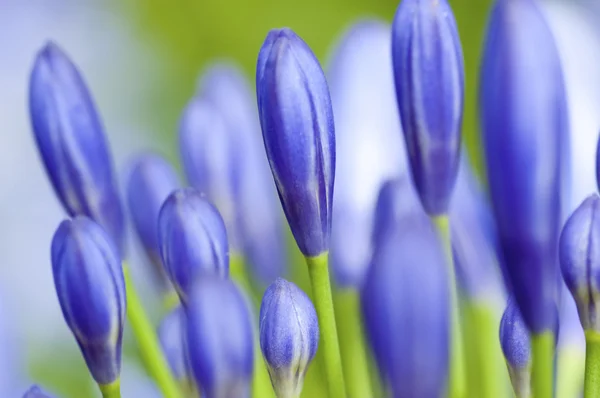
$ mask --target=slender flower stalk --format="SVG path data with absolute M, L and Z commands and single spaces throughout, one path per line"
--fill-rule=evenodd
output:
M 267 155 L 285 214 L 297 244 L 306 259 L 313 292 L 313 298 L 319 319 L 329 392 L 330 398 L 345 398 L 346 394 L 329 277 L 328 257 L 335 164 L 335 135 L 331 103 L 326 80 L 320 64 L 306 43 L 289 28 L 270 31 L 259 53 L 256 80 L 260 121 Z

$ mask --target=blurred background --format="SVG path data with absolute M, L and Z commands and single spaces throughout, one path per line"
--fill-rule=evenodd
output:
M 49 257 L 50 238 L 64 216 L 43 170 L 32 136 L 27 107 L 28 78 L 35 54 L 47 40 L 54 40 L 69 54 L 85 76 L 103 119 L 119 172 L 123 175 L 130 155 L 151 148 L 166 156 L 179 167 L 177 156 L 176 129 L 181 110 L 194 91 L 199 72 L 208 61 L 226 58 L 240 63 L 253 83 L 258 50 L 269 29 L 284 26 L 292 27 L 312 48 L 325 65 L 334 42 L 347 26 L 361 17 L 378 17 L 391 22 L 398 0 L 308 0 L 289 2 L 270 0 L 105 0 L 0 0 L 0 397 L 17 397 L 32 380 L 39 381 L 53 391 L 67 397 L 93 396 L 93 389 L 77 347 L 62 318 L 54 290 Z M 573 169 L 573 206 L 595 189 L 595 152 L 600 120 L 600 5 L 597 0 L 541 0 L 557 39 L 565 69 L 571 116 Z M 469 151 L 480 173 L 482 163 L 477 132 L 477 86 L 479 59 L 490 0 L 450 0 L 457 19 L 465 56 L 467 97 L 464 124 L 464 133 Z M 152 287 L 139 264 L 138 250 L 132 245 L 134 278 L 153 309 Z M 144 382 L 142 372 L 126 359 L 123 378 Z M 151 397 L 150 393 L 132 396 Z

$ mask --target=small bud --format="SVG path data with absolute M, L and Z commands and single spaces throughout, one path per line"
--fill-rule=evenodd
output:
M 505 357 L 508 370 L 514 392 L 517 397 L 530 397 L 531 359 L 530 339 L 528 330 L 521 316 L 515 300 L 510 298 L 500 323 L 500 339 L 501 347 Z
M 372 265 L 368 273 L 362 293 L 362 306 L 367 334 L 382 376 L 389 386 L 394 397 L 441 397 L 447 383 L 449 364 L 449 297 L 446 266 L 441 244 L 430 220 L 422 209 L 413 216 L 422 219 L 409 228 L 398 225 L 388 231 L 375 249 Z
M 182 307 L 176 307 L 167 314 L 162 320 L 158 328 L 157 333 L 161 346 L 169 364 L 174 377 L 180 380 L 184 380 L 188 375 L 185 338 L 185 326 L 186 324 L 185 313 Z
M 289 28 L 270 31 L 259 53 L 257 69 L 257 93 L 260 119 L 266 151 L 285 214 L 299 248 L 305 256 L 317 256 L 328 251 L 331 225 L 331 213 L 335 167 L 335 137 L 332 108 L 325 76 L 318 61 L 307 44 Z
M 186 303 L 189 289 L 193 281 L 199 274 L 208 273 L 226 277 L 229 271 L 229 259 L 227 234 L 224 223 L 217 209 L 196 190 L 192 188 L 184 188 L 173 192 L 167 199 L 160 210 L 158 222 L 158 230 L 161 255 L 166 272 L 184 304 Z
M 584 200 L 569 218 L 564 227 L 560 237 L 559 252 L 562 274 L 566 284 L 577 305 L 581 324 L 586 331 L 600 332 L 600 202 L 600 198 L 596 192 Z
M 392 52 L 397 100 L 414 183 L 426 212 L 431 215 L 439 215 L 447 212 L 457 173 L 461 143 L 461 130 L 464 99 L 464 71 L 462 50 L 454 16 L 447 0 L 403 0 L 398 7 L 392 28 Z
M 71 220 L 62 221 L 53 238 L 51 252 L 53 275 L 57 294 L 64 318 L 78 343 L 90 372 L 99 385 L 108 385 L 118 380 L 120 376 L 122 336 L 126 310 L 125 284 L 118 251 L 109 235 L 97 224 L 87 217 L 79 216 Z
M 260 335 L 260 346 L 268 368 L 274 390 L 279 398 L 292 397 L 299 397 L 303 387 L 304 378 L 309 365 L 316 353 L 319 339 L 319 328 L 317 316 L 314 306 L 306 294 L 294 284 L 278 277 L 266 290 L 261 303 L 259 331 Z
M 29 107 L 32 126 L 39 151 L 54 189 L 66 211 L 72 216 L 85 215 L 93 219 L 107 231 L 120 248 L 123 243 L 123 233 L 124 225 L 123 214 L 113 173 L 112 161 L 104 134 L 104 130 L 90 94 L 82 77 L 75 66 L 56 44 L 49 42 L 38 54 L 30 77 L 29 98 Z
M 23 398 L 53 398 L 53 396 L 52 396 L 46 392 L 40 387 L 37 385 L 33 385 L 27 390 L 23 396 Z
M 253 372 L 254 352 L 253 326 L 247 301 L 240 289 L 231 280 L 220 278 L 214 275 L 201 275 L 194 283 L 190 293 L 189 304 L 186 308 L 187 320 L 187 340 L 189 344 L 189 356 L 191 368 L 196 381 L 203 391 L 202 396 L 209 398 L 248 398 L 250 393 L 250 384 Z

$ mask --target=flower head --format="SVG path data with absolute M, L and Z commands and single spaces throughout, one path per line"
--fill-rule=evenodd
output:
M 305 374 L 310 363 L 316 354 L 319 337 L 319 328 L 317 316 L 314 306 L 306 294 L 294 284 L 278 277 L 266 290 L 261 303 L 259 328 L 260 338 L 260 346 L 267 365 L 273 386 L 278 397 L 294 397 L 299 396 L 302 390 Z
M 166 272 L 184 304 L 186 303 L 189 289 L 194 279 L 200 274 L 207 273 L 224 277 L 228 275 L 229 269 L 229 258 L 227 232 L 223 221 L 217 209 L 209 202 L 194 188 L 184 188 L 174 192 L 167 198 L 160 211 L 158 221 L 158 230 L 161 255 Z
M 525 397 L 530 396 L 531 356 L 530 339 L 529 332 L 522 318 L 516 303 L 514 299 L 509 299 L 507 306 L 501 320 L 500 327 L 500 341 L 502 350 L 505 357 L 508 370 L 512 385 L 516 395 Z
M 180 380 L 185 379 L 188 374 L 185 338 L 186 338 L 185 329 L 186 324 L 185 313 L 182 307 L 176 307 L 167 314 L 162 320 L 158 328 L 157 333 L 163 352 L 167 359 L 174 377 Z
M 186 308 L 187 320 L 187 338 L 191 368 L 196 381 L 203 390 L 203 396 L 211 398 L 248 397 L 253 370 L 254 355 L 253 346 L 253 326 L 247 301 L 240 289 L 231 280 L 220 278 L 214 275 L 201 275 L 194 283 L 190 293 L 189 304 Z
M 447 0 L 403 0 L 399 5 L 392 27 L 392 53 L 397 101 L 414 182 L 426 212 L 432 215 L 439 215 L 447 212 L 457 173 L 461 143 L 461 130 L 464 95 L 464 71 L 462 51 L 455 20 Z
M 64 318 L 78 343 L 90 372 L 99 385 L 108 385 L 118 380 L 120 372 L 122 336 L 126 310 L 125 285 L 118 251 L 110 236 L 97 224 L 87 217 L 78 216 L 72 220 L 62 221 L 53 238 L 51 251 L 52 267 L 56 291 Z
M 331 225 L 331 213 L 335 167 L 335 137 L 332 108 L 325 76 L 318 61 L 306 43 L 289 28 L 270 31 L 260 51 L 257 66 L 257 94 L 262 132 L 267 155 L 287 220 L 301 252 L 306 256 L 316 256 L 328 251 Z
M 56 44 L 49 42 L 38 53 L 30 76 L 29 101 L 30 116 L 37 145 L 50 180 L 63 206 L 71 216 L 85 215 L 93 219 L 107 231 L 119 247 L 123 244 L 123 214 L 113 173 L 112 161 L 104 134 L 102 124 L 84 80 L 75 66 L 67 56 Z

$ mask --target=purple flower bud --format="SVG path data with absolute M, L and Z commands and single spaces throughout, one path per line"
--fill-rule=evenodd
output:
M 500 323 L 500 341 L 502 350 L 504 354 L 512 385 L 516 396 L 523 397 L 530 397 L 530 375 L 531 353 L 529 332 L 522 318 L 515 300 L 510 298 Z
M 157 334 L 163 351 L 167 359 L 174 377 L 180 380 L 185 379 L 188 375 L 185 337 L 185 328 L 186 324 L 185 313 L 182 307 L 176 307 L 167 314 L 162 320 L 158 328 Z
M 262 300 L 260 311 L 260 346 L 269 371 L 273 387 L 278 397 L 299 397 L 303 387 L 304 377 L 310 363 L 313 359 L 317 351 L 319 336 L 319 327 L 316 311 L 308 296 L 294 284 L 278 277 L 266 290 Z
M 161 156 L 154 154 L 143 154 L 134 160 L 127 184 L 127 197 L 129 209 L 136 231 L 149 257 L 159 271 L 163 269 L 160 254 L 157 229 L 159 212 L 168 195 L 177 189 L 179 185 L 177 174 L 171 165 Z
M 457 173 L 461 141 L 461 130 L 464 95 L 464 77 L 463 56 L 455 20 L 447 0 L 403 0 L 398 7 L 392 28 L 392 52 L 397 100 L 414 182 L 426 212 L 432 215 L 446 214 Z
M 185 109 L 180 121 L 179 130 L 179 138 L 180 152 L 183 166 L 188 182 L 206 196 L 218 209 L 227 227 L 228 235 L 232 249 L 238 250 L 238 245 L 236 217 L 236 200 L 239 172 L 237 167 L 238 157 L 237 150 L 230 132 L 227 128 L 224 116 L 218 108 L 208 100 L 200 95 L 195 95 L 190 101 Z
M 29 98 L 30 115 L 35 139 L 47 172 L 56 193 L 67 212 L 72 216 L 85 215 L 93 219 L 109 233 L 120 248 L 123 243 L 124 219 L 113 174 L 112 161 L 104 134 L 103 127 L 90 94 L 79 72 L 67 56 L 56 44 L 49 42 L 38 54 L 30 77 Z
M 335 137 L 332 108 L 325 76 L 318 61 L 306 43 L 289 28 L 270 31 L 260 51 L 257 68 L 257 93 L 260 120 L 266 152 L 287 220 L 301 252 L 306 256 L 315 256 L 328 251 L 331 225 L 331 214 L 335 168 Z
M 542 13 L 534 1 L 501 0 L 495 3 L 489 23 L 482 65 L 480 100 L 482 129 L 489 186 L 503 257 L 515 298 L 530 332 L 537 333 L 551 329 L 555 323 L 558 282 L 557 267 L 557 249 L 561 215 L 561 200 L 564 159 L 561 153 L 568 127 L 562 71 L 554 39 Z
M 53 398 L 53 396 L 44 391 L 42 388 L 37 385 L 32 385 L 25 393 L 22 398 Z
M 376 201 L 382 184 L 387 180 L 407 173 L 407 163 L 393 87 L 393 73 L 390 54 L 391 38 L 390 26 L 377 20 L 366 20 L 353 25 L 343 36 L 333 55 L 333 59 L 329 69 L 329 78 L 332 101 L 336 120 L 336 184 L 333 202 L 333 218 L 331 236 L 331 265 L 338 286 L 361 286 L 372 254 L 371 234 Z
M 389 385 L 394 397 L 441 397 L 447 382 L 449 350 L 449 297 L 446 267 L 441 244 L 431 222 L 422 209 L 415 216 L 422 220 L 409 228 L 398 225 L 383 236 L 383 240 L 375 250 L 372 266 L 368 272 L 362 295 L 362 304 L 367 334 L 383 378 Z
M 585 330 L 593 330 L 600 333 L 600 272 L 600 197 L 595 193 L 586 198 L 570 217 L 565 225 L 561 234 L 559 248 L 560 262 L 563 278 L 577 305 L 581 324 Z
M 121 364 L 121 351 L 123 327 L 126 310 L 125 284 L 118 251 L 111 238 L 100 226 L 86 217 L 78 216 L 72 220 L 62 221 L 53 238 L 51 250 L 52 268 L 57 295 L 66 322 L 78 343 L 92 377 L 101 385 L 108 385 L 119 379 Z
M 203 390 L 202 396 L 209 398 L 249 397 L 249 389 L 253 371 L 254 351 L 253 326 L 247 300 L 239 288 L 231 280 L 220 278 L 214 275 L 203 275 L 194 282 L 190 295 L 189 304 L 186 308 L 187 318 L 187 340 L 189 344 L 189 358 L 193 374 L 197 383 Z
M 184 188 L 174 192 L 167 198 L 160 211 L 158 221 L 158 230 L 161 255 L 166 272 L 184 304 L 186 303 L 189 289 L 194 279 L 200 274 L 207 273 L 227 277 L 229 270 L 229 258 L 227 232 L 223 221 L 217 209 L 209 202 L 194 188 Z
M 285 272 L 285 243 L 284 226 L 275 187 L 266 156 L 260 130 L 255 101 L 246 80 L 239 69 L 230 64 L 216 64 L 204 73 L 200 86 L 201 94 L 214 104 L 222 114 L 230 134 L 238 151 L 235 160 L 239 177 L 236 201 L 236 208 L 240 242 L 245 256 L 256 277 L 266 285 Z

